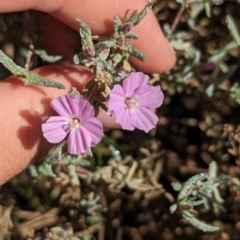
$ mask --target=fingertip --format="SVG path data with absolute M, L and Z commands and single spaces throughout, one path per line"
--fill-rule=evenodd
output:
M 125 13 L 128 8 L 132 12 L 137 10 L 139 12 L 146 6 L 147 2 L 144 0 L 133 0 L 129 1 L 127 0 L 115 1 L 101 0 L 97 1 L 93 0 L 83 1 L 79 1 L 76 7 L 76 2 L 73 0 L 68 0 L 64 6 L 64 8 L 60 8 L 58 11 L 53 13 L 53 16 L 64 22 L 77 30 L 79 27 L 76 21 L 79 17 L 89 25 L 93 34 L 104 35 L 108 36 L 113 33 L 113 19 L 114 15 L 118 15 L 123 20 Z M 174 66 L 176 59 L 175 54 L 164 35 L 154 14 L 151 10 L 138 25 L 133 28 L 133 32 L 138 36 L 138 40 L 132 40 L 133 46 L 146 55 L 146 61 L 142 62 L 132 56 L 131 61 L 136 68 L 144 72 L 151 73 L 159 72 L 160 73 L 167 71 Z

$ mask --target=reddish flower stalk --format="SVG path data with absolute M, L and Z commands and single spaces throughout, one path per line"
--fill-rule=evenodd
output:
M 170 35 L 173 34 L 173 33 L 175 30 L 178 24 L 183 13 L 185 9 L 184 5 L 183 7 L 182 5 L 178 12 L 176 16 L 175 17 L 175 18 L 171 27 L 170 34 L 169 32 Z
M 92 89 L 91 88 L 91 92 L 88 98 L 88 100 L 91 104 L 93 100 L 94 100 L 97 93 L 99 89 L 99 83 L 96 83 Z

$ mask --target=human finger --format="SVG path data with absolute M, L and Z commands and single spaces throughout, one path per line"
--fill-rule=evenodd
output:
M 92 74 L 88 69 L 74 65 L 60 64 L 40 68 L 35 70 L 38 75 L 49 78 L 53 80 L 58 81 L 64 84 L 66 88 L 62 90 L 51 88 L 35 86 L 24 86 L 21 80 L 14 76 L 12 76 L 0 83 L 0 102 L 1 106 L 0 111 L 1 126 L 0 143 L 0 185 L 1 185 L 28 166 L 32 162 L 39 159 L 47 154 L 51 145 L 44 139 L 41 128 L 41 124 L 50 116 L 55 114 L 49 104 L 53 98 L 67 94 L 71 89 L 72 86 L 76 87 L 80 92 L 84 85 L 92 78 Z M 104 113 L 101 113 L 101 118 L 105 127 L 114 127 L 114 119 L 104 115 Z
M 111 34 L 113 25 L 113 16 L 118 15 L 123 19 L 126 9 L 136 10 L 141 11 L 146 4 L 146 0 L 130 0 L 132 1 L 124 0 L 119 1 L 99 0 L 90 0 L 86 1 L 82 0 L 47 0 L 49 1 L 39 0 L 26 1 L 20 0 L 13 1 L 4 1 L 1 5 L 1 12 L 18 11 L 32 8 L 40 11 L 47 12 L 77 31 L 79 27 L 76 21 L 76 18 L 80 18 L 89 24 L 94 34 L 105 35 Z M 174 53 L 168 42 L 164 36 L 152 11 L 147 15 L 139 25 L 135 27 L 134 32 L 139 36 L 138 40 L 134 41 L 134 46 L 145 53 L 147 61 L 142 62 L 134 58 L 132 60 L 133 64 L 140 70 L 146 72 L 163 72 L 169 70 L 174 65 L 176 58 Z

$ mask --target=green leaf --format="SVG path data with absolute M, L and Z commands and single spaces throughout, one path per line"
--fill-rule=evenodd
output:
M 81 38 L 82 47 L 83 51 L 88 48 L 93 47 L 93 44 L 91 31 L 90 27 L 84 22 L 79 19 L 77 19 L 78 22 L 80 26 L 80 30 L 79 31 Z
M 23 79 L 24 84 L 29 85 L 38 85 L 48 87 L 53 87 L 61 89 L 65 89 L 64 85 L 58 82 L 33 74 L 35 73 L 30 72 L 14 63 L 12 59 L 10 58 L 5 54 L 4 54 L 2 50 L 0 50 L 0 62 L 13 74 L 17 76 L 22 79 Z
M 97 65 L 98 66 L 103 69 L 105 70 L 112 75 L 116 74 L 115 73 L 115 71 L 109 63 L 108 65 L 108 62 L 103 59 L 99 57 L 95 59 L 94 60 Z
M 240 103 L 240 88 L 238 83 L 236 83 L 231 87 L 230 91 L 230 95 L 239 105 Z
M 202 180 L 206 178 L 207 178 L 208 175 L 204 173 L 200 173 L 196 175 L 195 175 L 187 180 L 188 181 L 184 182 L 182 188 L 181 188 L 177 199 L 181 201 L 182 199 L 186 199 L 188 196 L 189 195 L 188 192 L 189 189 L 193 187 L 191 186 L 197 183 L 197 182 Z
M 95 47 L 96 54 L 97 54 L 106 49 L 108 49 L 112 47 L 116 44 L 117 40 L 113 38 L 110 39 L 105 41 L 100 42 L 96 44 L 95 44 L 94 48 Z
M 170 184 L 172 185 L 172 186 L 175 191 L 179 191 L 181 189 L 182 185 L 182 184 L 178 182 L 174 182 Z
M 59 55 L 48 55 L 48 54 L 45 50 L 41 49 L 36 49 L 38 50 L 34 50 L 34 51 L 44 62 L 53 63 L 58 61 L 62 59 L 63 57 Z
M 188 212 L 186 212 L 183 214 L 183 218 L 184 218 L 193 226 L 205 232 L 215 232 L 219 230 L 219 227 L 218 227 L 204 223 L 205 222 L 202 222 L 196 218 Z
M 60 89 L 64 89 L 65 88 L 63 84 L 57 82 L 44 77 L 41 77 L 36 75 L 31 72 L 25 72 L 27 73 L 22 76 L 19 75 L 19 77 L 24 78 L 25 81 L 23 82 L 27 85 L 36 85 L 48 87 L 52 87 Z
M 170 206 L 170 212 L 173 213 L 177 210 L 177 204 L 174 204 Z
M 125 36 L 126 38 L 133 39 L 138 39 L 138 36 L 130 32 L 131 33 L 127 33 Z
M 210 2 L 208 2 L 204 4 L 205 10 L 207 17 L 209 17 L 210 19 L 211 15 L 211 6 Z
M 125 51 L 131 55 L 137 58 L 142 61 L 145 61 L 146 59 L 145 55 L 143 53 L 136 49 L 132 47 L 131 43 L 126 43 L 125 46 Z
M 125 13 L 125 19 L 124 17 L 125 22 L 129 22 L 129 18 L 130 20 L 129 15 L 130 9 L 127 9 Z
M 80 62 L 85 62 L 83 61 L 87 59 L 86 58 L 83 53 L 84 52 L 80 52 L 80 53 L 74 55 L 73 60 L 75 64 L 80 64 Z
M 231 34 L 239 47 L 240 44 L 240 36 L 238 28 L 236 23 L 233 18 L 229 13 L 226 18 L 226 22 L 229 30 Z
M 38 176 L 38 174 L 37 169 L 35 165 L 31 165 L 28 167 L 28 171 L 31 177 L 35 177 L 34 178 Z
M 114 32 L 118 32 L 121 28 L 122 27 L 122 23 L 120 19 L 116 14 L 113 19 L 114 19 Z
M 81 95 L 78 90 L 74 87 L 73 86 L 71 91 L 70 91 L 69 95 L 80 96 L 81 96 Z
M 197 200 L 195 201 L 188 201 L 188 204 L 192 204 L 190 205 L 195 206 L 201 205 L 205 202 L 202 200 Z
M 214 95 L 216 88 L 216 84 L 212 83 L 214 84 L 210 84 L 207 88 L 205 92 L 206 93 L 208 97 L 212 97 Z
M 87 215 L 86 220 L 87 223 L 92 225 L 95 224 L 102 222 L 103 222 L 103 217 L 99 216 L 88 216 Z
M 150 3 L 148 3 L 142 11 L 134 17 L 134 20 L 132 22 L 135 26 L 144 18 L 151 9 L 152 8 L 152 4 Z
M 53 171 L 52 167 L 53 167 L 52 163 L 47 161 L 44 161 L 42 164 L 37 167 L 39 173 L 45 176 L 52 177 L 56 177 L 56 175 Z

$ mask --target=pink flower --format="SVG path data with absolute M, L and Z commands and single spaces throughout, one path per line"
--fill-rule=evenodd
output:
M 86 155 L 88 148 L 94 146 L 100 141 L 103 136 L 103 127 L 101 121 L 94 117 L 94 110 L 90 103 L 82 97 L 73 95 L 69 95 L 65 96 L 62 96 L 53 100 L 50 105 L 60 116 L 53 116 L 48 119 L 46 123 L 42 124 L 42 129 L 44 137 L 51 143 L 60 143 L 69 133 L 68 140 L 68 152 L 75 155 L 82 154 Z
M 108 103 L 108 113 L 115 114 L 116 118 L 116 122 L 120 124 L 123 129 L 130 130 L 137 128 L 142 130 L 148 132 L 157 125 L 158 118 L 149 108 L 157 108 L 161 106 L 164 98 L 163 92 L 161 90 L 160 86 L 153 86 L 147 85 L 149 77 L 141 72 L 136 72 L 130 74 L 123 82 L 122 86 L 118 84 L 112 89 Z

